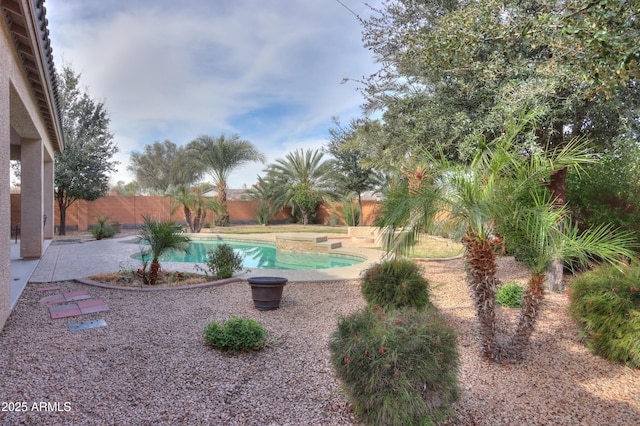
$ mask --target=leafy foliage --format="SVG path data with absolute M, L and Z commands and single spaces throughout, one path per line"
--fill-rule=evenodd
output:
M 152 193 L 163 194 L 171 188 L 194 184 L 201 178 L 201 171 L 190 165 L 185 147 L 177 145 L 169 140 L 161 142 L 157 141 L 150 145 L 145 145 L 142 152 L 132 152 L 130 156 L 130 162 L 126 169 L 133 172 L 136 181 L 141 188 Z
M 60 105 L 65 143 L 65 150 L 55 154 L 54 176 L 55 194 L 60 213 L 59 233 L 63 236 L 66 232 L 66 209 L 78 200 L 93 201 L 107 194 L 109 187 L 110 172 L 114 171 L 118 163 L 111 158 L 118 150 L 109 129 L 110 119 L 104 103 L 94 101 L 86 91 L 80 89 L 80 76 L 66 65 L 57 76 Z
M 404 308 L 390 311 L 369 308 L 342 318 L 339 322 L 337 331 L 332 335 L 330 345 L 332 364 L 338 376 L 344 383 L 350 400 L 356 412 L 368 425 L 415 425 L 434 424 L 450 413 L 450 405 L 458 399 L 457 373 L 458 369 L 458 357 L 455 332 L 446 324 L 433 307 L 419 311 L 412 308 Z
M 324 153 L 316 150 L 298 150 L 289 154 L 283 159 L 278 159 L 266 168 L 267 176 L 265 180 L 269 198 L 273 206 L 280 208 L 287 206 L 291 208 L 293 214 L 298 216 L 305 225 L 310 223 L 316 212 L 317 205 L 321 200 L 335 197 L 331 186 L 332 162 L 323 160 Z
M 91 228 L 91 232 L 94 238 L 100 240 L 104 238 L 108 238 L 113 237 L 116 233 L 115 231 L 107 222 L 109 218 L 100 216 L 101 215 L 95 215 L 96 219 L 98 222 L 97 226 Z
M 233 250 L 233 249 L 229 244 L 223 243 L 216 245 L 215 249 L 208 251 L 207 262 L 208 272 L 212 274 L 217 279 L 222 279 L 231 277 L 233 273 L 242 269 L 243 256 Z
M 496 298 L 496 303 L 501 306 L 508 307 L 512 308 L 521 307 L 523 303 L 523 299 L 524 289 L 521 285 L 515 282 L 505 283 L 497 287 Z
M 572 281 L 570 288 L 570 301 L 569 312 L 580 328 L 588 346 L 591 351 L 611 361 L 626 363 L 636 368 L 640 368 L 640 266 L 636 264 L 627 268 L 601 267 L 589 272 L 582 274 Z
M 376 264 L 365 270 L 361 285 L 362 294 L 368 303 L 375 306 L 380 306 L 385 309 L 392 309 L 409 306 L 421 309 L 429 304 L 428 281 L 422 276 L 420 267 L 415 262 L 408 260 L 389 260 Z
M 217 322 L 212 322 L 207 325 L 204 330 L 204 338 L 206 342 L 215 348 L 234 354 L 238 352 L 256 350 L 262 349 L 266 345 L 267 334 L 266 330 L 255 320 L 233 316 L 219 323 Z
M 585 173 L 569 173 L 567 180 L 567 201 L 573 216 L 581 227 L 590 227 L 602 223 L 610 223 L 618 228 L 632 232 L 640 240 L 640 170 L 638 166 L 640 162 L 640 147 L 636 144 L 632 144 L 616 141 L 610 150 L 602 155 L 601 162 L 585 167 Z
M 188 244 L 191 240 L 188 236 L 184 235 L 182 227 L 171 221 L 157 221 L 147 216 L 144 216 L 144 223 L 139 235 L 141 242 L 147 244 L 149 248 L 143 249 L 142 255 L 143 263 L 143 269 L 148 280 L 145 284 L 154 285 L 157 283 L 160 266 L 159 258 L 168 251 L 173 250 L 188 252 Z M 148 275 L 146 275 L 146 261 L 147 256 L 151 257 Z
M 222 134 L 217 137 L 203 135 L 190 142 L 186 147 L 190 160 L 189 167 L 199 170 L 203 173 L 209 173 L 217 190 L 217 196 L 220 206 L 219 210 L 221 214 L 216 216 L 216 224 L 222 226 L 229 225 L 229 216 L 226 208 L 227 198 L 227 181 L 232 171 L 245 164 L 256 161 L 264 162 L 265 157 L 256 148 L 251 142 L 240 139 L 239 135 L 235 134 L 229 137 Z

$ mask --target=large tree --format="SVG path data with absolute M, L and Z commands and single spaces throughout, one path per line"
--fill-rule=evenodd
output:
M 157 141 L 150 145 L 145 145 L 142 152 L 131 152 L 130 163 L 127 167 L 134 175 L 136 181 L 141 188 L 149 192 L 163 194 L 184 185 L 189 186 L 199 181 L 201 177 L 200 170 L 191 165 L 187 156 L 185 147 L 179 146 L 168 140 L 161 142 Z
M 190 166 L 205 173 L 209 173 L 217 190 L 218 202 L 223 210 L 222 214 L 216 217 L 216 223 L 223 225 L 229 224 L 229 216 L 226 209 L 227 195 L 227 181 L 232 171 L 245 164 L 257 161 L 264 162 L 265 158 L 251 142 L 242 139 L 236 134 L 229 137 L 222 134 L 217 137 L 205 135 L 200 136 L 188 144 L 186 148 L 191 162 Z
M 69 66 L 65 66 L 58 75 L 60 107 L 66 147 L 64 151 L 55 155 L 55 195 L 59 208 L 60 216 L 59 231 L 60 235 L 66 235 L 66 210 L 77 200 L 92 201 L 107 194 L 109 187 L 109 173 L 115 170 L 117 163 L 111 158 L 118 150 L 109 129 L 110 119 L 104 103 L 95 101 L 87 92 L 80 87 L 80 75 L 75 73 Z
M 381 63 L 381 70 L 366 81 L 365 91 L 368 108 L 383 108 L 388 145 L 399 147 L 401 152 L 411 152 L 417 145 L 442 152 L 450 159 L 469 162 L 475 149 L 470 135 L 479 132 L 492 138 L 500 134 L 505 119 L 521 108 L 543 105 L 544 113 L 536 127 L 537 144 L 550 152 L 561 148 L 571 139 L 580 136 L 590 138 L 592 149 L 606 150 L 609 142 L 620 133 L 626 118 L 634 115 L 640 102 L 634 78 L 638 75 L 638 43 L 630 34 L 638 36 L 637 0 L 621 8 L 612 1 L 497 1 L 470 2 L 461 0 L 424 1 L 400 0 L 385 2 L 372 18 L 363 22 L 365 45 L 375 52 Z M 553 200 L 560 207 L 566 202 L 566 167 L 555 171 L 549 183 Z
M 333 176 L 337 191 L 344 196 L 351 193 L 356 194 L 359 208 L 359 217 L 358 224 L 362 224 L 363 218 L 362 196 L 364 192 L 377 188 L 382 181 L 374 168 L 363 164 L 366 153 L 364 146 L 356 140 L 363 134 L 370 123 L 364 119 L 352 120 L 348 126 L 341 126 L 340 121 L 335 117 L 333 120 L 335 127 L 329 129 L 330 138 L 325 150 L 336 159 L 333 163 L 334 169 Z

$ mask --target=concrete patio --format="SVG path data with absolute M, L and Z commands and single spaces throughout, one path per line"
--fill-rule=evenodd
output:
M 130 258 L 139 252 L 139 245 L 130 243 L 137 237 L 129 237 L 84 241 L 80 239 L 45 241 L 45 252 L 41 259 L 27 260 L 20 258 L 20 242 L 11 241 L 11 308 L 13 309 L 28 282 L 46 283 L 79 279 L 106 272 L 116 272 L 122 269 L 134 269 L 140 267 L 140 261 Z M 292 281 L 313 281 L 346 280 L 359 278 L 361 271 L 380 259 L 383 252 L 369 247 L 351 246 L 331 251 L 334 253 L 354 255 L 367 259 L 362 263 L 353 266 L 330 269 L 306 270 L 253 269 L 241 271 L 237 276 L 244 279 L 254 276 L 280 276 Z M 194 263 L 163 262 L 162 267 L 166 270 L 185 272 L 194 272 Z M 272 234 L 252 234 L 247 235 L 229 235 L 228 238 L 273 241 L 276 236 Z

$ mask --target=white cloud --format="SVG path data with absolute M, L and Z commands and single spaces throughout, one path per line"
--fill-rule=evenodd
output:
M 358 114 L 362 100 L 352 84 L 339 84 L 344 77 L 358 78 L 371 72 L 375 67 L 369 52 L 362 47 L 360 23 L 335 0 L 274 0 L 267 2 L 254 0 L 216 1 L 129 1 L 87 2 L 80 0 L 48 0 L 46 4 L 55 58 L 60 68 L 62 62 L 70 63 L 75 70 L 82 73 L 82 82 L 87 85 L 92 96 L 105 101 L 112 118 L 112 128 L 121 151 L 117 158 L 122 163 L 115 179 L 127 180 L 128 153 L 154 141 L 169 139 L 181 145 L 201 134 L 237 133 L 255 143 L 272 161 L 297 148 L 321 148 L 332 116 L 339 115 L 345 122 Z M 233 173 L 230 184 L 253 184 L 259 166 L 253 165 Z M 366 5 L 350 0 L 348 6 L 366 15 Z

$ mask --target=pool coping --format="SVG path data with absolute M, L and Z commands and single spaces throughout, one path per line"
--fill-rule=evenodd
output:
M 86 241 L 72 244 L 49 245 L 30 278 L 30 282 L 42 283 L 82 279 L 98 274 L 139 267 L 140 263 L 128 257 L 139 252 L 138 245 L 122 243 L 137 239 L 137 235 L 128 237 Z M 358 279 L 362 271 L 381 259 L 385 252 L 376 249 L 360 247 L 343 247 L 332 250 L 335 254 L 353 256 L 365 259 L 362 263 L 352 266 L 328 269 L 306 270 L 286 270 L 253 268 L 245 269 L 234 276 L 241 280 L 257 276 L 281 276 L 292 282 L 348 280 Z M 275 242 L 275 234 L 212 234 L 187 234 L 195 239 L 203 239 L 220 237 L 241 240 Z M 195 263 L 173 262 L 162 262 L 162 269 L 181 272 L 195 272 Z

